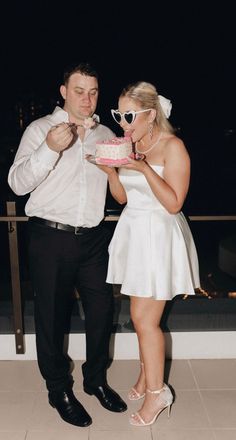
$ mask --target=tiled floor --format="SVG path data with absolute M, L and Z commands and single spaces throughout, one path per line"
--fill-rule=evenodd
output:
M 236 440 L 236 359 L 220 360 L 210 360 L 178 360 L 168 361 L 166 365 L 166 379 L 175 392 L 175 401 L 172 407 L 170 420 L 166 410 L 160 415 L 155 424 L 150 427 L 140 428 L 131 427 L 128 422 L 129 413 L 139 408 L 140 402 L 128 402 L 128 412 L 120 414 L 111 413 L 101 407 L 95 397 L 89 396 L 82 391 L 81 361 L 76 361 L 73 375 L 75 380 L 74 391 L 93 418 L 93 424 L 88 428 L 80 428 L 74 427 L 62 421 L 55 410 L 48 404 L 46 391 L 35 361 L 0 361 L 0 440 L 131 440 Z M 108 375 L 110 385 L 115 388 L 126 401 L 127 392 L 138 374 L 138 360 L 118 361 L 113 362 L 109 370 Z

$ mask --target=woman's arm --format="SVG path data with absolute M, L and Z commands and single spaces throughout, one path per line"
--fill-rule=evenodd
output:
M 190 176 L 190 161 L 189 156 L 183 142 L 178 137 L 172 137 L 167 140 L 163 150 L 164 150 L 164 177 L 160 177 L 146 161 L 137 161 L 131 160 L 131 164 L 124 167 L 131 169 L 134 169 L 143 173 L 153 193 L 163 206 L 172 214 L 174 214 L 180 211 L 182 207 L 188 191 Z M 152 162 L 156 159 L 153 156 Z
M 170 213 L 174 214 L 180 211 L 184 202 L 188 191 L 190 178 L 190 158 L 182 141 L 175 137 L 169 140 L 165 148 L 165 157 L 164 159 L 165 163 L 163 179 L 159 176 L 149 167 L 145 168 L 144 174 L 154 194 L 162 204 Z
M 102 169 L 108 176 L 109 189 L 113 197 L 118 203 L 123 204 L 127 202 L 127 198 L 126 193 L 119 179 L 119 175 L 117 170 L 114 168 L 102 165 L 98 165 L 100 169 Z

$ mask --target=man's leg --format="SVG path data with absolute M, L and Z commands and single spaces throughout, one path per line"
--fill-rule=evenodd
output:
M 35 320 L 36 342 L 39 368 L 49 391 L 49 403 L 58 410 L 59 414 L 66 422 L 79 426 L 87 426 L 91 423 L 91 419 L 85 410 L 75 397 L 72 390 L 73 380 L 70 371 L 70 362 L 68 356 L 63 352 L 64 340 L 64 335 L 71 307 L 71 303 L 75 276 L 77 265 L 77 259 L 76 246 L 73 246 L 73 234 L 34 224 L 30 224 L 30 236 L 29 255 L 31 278 L 35 296 Z
M 53 229 L 35 225 L 31 225 L 31 231 L 29 251 L 29 258 L 31 278 L 35 297 L 35 319 L 36 341 L 39 367 L 42 375 L 46 381 L 46 384 L 49 391 L 53 391 L 65 389 L 72 386 L 72 378 L 70 374 L 70 366 L 69 359 L 64 355 L 63 351 L 64 335 L 66 323 L 68 319 L 69 308 L 73 290 L 73 260 L 69 264 L 65 260 L 64 256 L 61 256 L 61 249 L 63 245 L 63 237 L 60 232 Z
M 82 367 L 84 378 L 84 390 L 89 394 L 94 394 L 105 408 L 117 412 L 124 411 L 127 407 L 118 394 L 113 391 L 107 384 L 106 377 L 106 373 L 109 361 L 109 344 L 113 321 L 113 295 L 112 286 L 106 283 L 108 256 L 107 246 L 111 234 L 107 235 L 106 230 L 102 228 L 103 229 L 86 234 L 80 238 L 84 251 L 81 257 L 81 262 L 78 277 L 78 288 L 85 314 L 86 346 L 86 361 Z

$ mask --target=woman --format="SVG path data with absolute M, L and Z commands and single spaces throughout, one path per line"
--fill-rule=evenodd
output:
M 118 173 L 113 169 L 107 170 L 111 193 L 115 199 L 121 203 L 127 203 L 117 224 L 109 249 L 109 263 L 107 283 L 121 284 L 121 293 L 130 296 L 131 317 L 138 338 L 141 370 L 137 383 L 130 391 L 128 396 L 130 400 L 145 399 L 141 409 L 130 417 L 130 424 L 137 426 L 151 425 L 164 408 L 170 409 L 173 399 L 170 389 L 164 382 L 164 373 L 165 351 L 164 336 L 160 327 L 160 322 L 166 302 L 179 294 L 195 294 L 195 288 L 200 286 L 197 253 L 191 233 L 186 220 L 181 210 L 189 188 L 190 172 L 190 160 L 183 141 L 174 135 L 174 131 L 167 119 L 170 113 L 171 105 L 170 101 L 158 95 L 155 87 L 151 83 L 139 82 L 124 89 L 119 97 L 119 110 L 112 110 L 112 115 L 122 128 L 132 139 L 142 160 L 130 159 L 128 164 L 123 166 Z

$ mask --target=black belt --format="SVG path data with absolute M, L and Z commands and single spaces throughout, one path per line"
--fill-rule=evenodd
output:
M 83 227 L 79 226 L 75 227 L 70 225 L 60 223 L 41 218 L 35 217 L 29 217 L 29 221 L 34 223 L 37 224 L 47 227 L 55 228 L 56 229 L 74 233 L 76 235 L 81 235 L 89 233 L 94 231 L 101 227 L 103 221 L 97 225 L 98 226 L 87 228 L 89 227 Z

